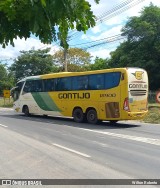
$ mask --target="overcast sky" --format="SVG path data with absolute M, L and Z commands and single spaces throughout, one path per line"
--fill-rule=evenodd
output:
M 127 21 L 129 17 L 134 16 L 138 16 L 143 7 L 148 6 L 151 2 L 155 5 L 160 6 L 160 0 L 124 0 L 126 1 L 118 0 L 100 0 L 99 5 L 95 4 L 94 0 L 88 0 L 92 6 L 92 10 L 98 19 L 101 15 L 104 19 L 98 21 L 95 27 L 88 30 L 86 34 L 80 33 L 73 31 L 69 33 L 70 39 L 69 44 L 73 47 L 80 47 L 85 48 L 87 45 L 88 47 L 92 45 L 92 41 L 98 40 L 106 38 L 117 35 L 121 33 L 121 29 Z M 34 47 L 36 49 L 42 49 L 48 46 L 47 45 L 43 44 L 35 37 L 32 37 L 26 40 L 20 39 L 14 40 L 16 47 L 8 46 L 4 49 L 0 46 L 0 60 L 4 60 L 13 59 L 17 57 L 20 53 L 18 52 L 21 50 L 29 50 Z M 98 56 L 99 57 L 105 58 L 109 57 L 110 52 L 116 49 L 120 42 L 121 41 L 116 41 L 118 42 L 106 43 L 105 45 L 93 47 L 87 49 L 91 54 L 94 57 Z M 53 53 L 60 48 L 54 44 L 49 45 L 52 49 L 51 53 Z M 123 9 L 118 9 L 121 4 Z M 122 6 L 127 3 L 127 6 Z M 79 45 L 83 43 L 87 43 L 82 45 Z M 108 15 L 105 18 L 104 15 Z

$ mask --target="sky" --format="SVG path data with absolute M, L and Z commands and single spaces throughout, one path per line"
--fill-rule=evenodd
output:
M 129 17 L 134 16 L 139 16 L 143 8 L 151 3 L 160 7 L 160 0 L 104 0 L 100 0 L 100 3 L 98 5 L 92 0 L 87 0 L 91 4 L 91 8 L 97 19 L 96 25 L 94 28 L 90 28 L 85 34 L 81 32 L 71 31 L 69 33 L 69 43 L 70 47 L 80 47 L 88 51 L 92 56 L 94 60 L 95 57 L 106 58 L 110 58 L 110 52 L 115 50 L 117 47 L 124 39 L 118 40 L 120 41 L 110 42 L 113 40 L 111 37 L 121 34 L 121 30 L 126 23 Z M 26 40 L 17 38 L 19 39 L 14 40 L 15 48 L 10 45 L 4 49 L 0 44 L 0 60 L 1 62 L 10 64 L 20 55 L 20 51 L 24 50 L 27 51 L 32 48 L 36 49 L 43 49 L 47 47 L 51 47 L 51 54 L 53 54 L 60 49 L 55 43 L 48 45 L 41 43 L 39 39 L 33 36 Z M 106 44 L 92 47 L 97 43 L 106 41 L 105 38 L 109 39 L 104 43 Z M 128 4 L 125 6 L 123 5 Z

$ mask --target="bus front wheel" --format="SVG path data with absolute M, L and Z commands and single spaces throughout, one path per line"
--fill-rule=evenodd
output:
M 82 110 L 80 109 L 82 108 L 77 108 L 75 109 L 74 109 L 73 113 L 73 117 L 75 122 L 80 123 L 84 121 L 84 115 Z
M 23 109 L 23 113 L 26 115 L 24 116 L 29 116 L 30 115 L 28 106 L 24 106 Z
M 90 109 L 87 113 L 87 119 L 88 123 L 95 124 L 99 123 L 98 122 L 97 115 L 97 113 L 95 109 Z

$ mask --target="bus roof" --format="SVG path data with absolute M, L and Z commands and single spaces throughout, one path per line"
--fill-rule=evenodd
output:
M 70 76 L 75 76 L 82 75 L 95 74 L 107 72 L 112 72 L 123 71 L 127 71 L 128 69 L 132 69 L 132 68 L 136 69 L 140 69 L 142 70 L 141 68 L 135 67 L 127 67 L 123 68 L 114 68 L 108 69 L 94 70 L 90 71 L 78 72 L 63 72 L 53 73 L 45 74 L 41 75 L 31 76 L 24 78 L 19 81 L 20 82 L 28 80 L 46 79 L 53 78 L 63 77 Z

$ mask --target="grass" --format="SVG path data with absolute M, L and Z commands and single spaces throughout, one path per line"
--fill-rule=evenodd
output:
M 4 98 L 0 98 L 0 107 L 6 107 L 4 108 L 8 107 L 9 108 L 13 106 L 13 100 L 11 99 L 6 98 L 4 101 Z
M 146 123 L 149 123 L 160 124 L 160 104 L 154 103 L 150 104 L 149 105 L 149 111 L 148 113 L 142 121 Z M 12 99 L 8 100 L 10 99 L 5 99 L 5 102 L 3 98 L 0 98 L 0 107 L 6 107 L 4 108 L 8 107 L 9 108 L 13 106 L 13 101 Z
M 149 112 L 148 113 L 143 120 L 143 122 L 147 123 L 151 123 L 160 124 L 160 104 L 154 103 L 153 104 L 149 104 L 149 108 L 148 106 Z

